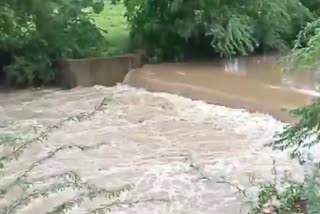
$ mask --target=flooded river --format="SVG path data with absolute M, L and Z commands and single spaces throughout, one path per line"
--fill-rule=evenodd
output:
M 274 151 L 264 145 L 273 143 L 275 133 L 283 128 L 284 124 L 266 114 L 214 105 L 167 93 L 154 93 L 124 85 L 109 88 L 98 86 L 87 88 L 76 88 L 68 91 L 59 89 L 25 90 L 8 93 L 0 93 L 0 133 L 7 135 L 15 135 L 19 132 L 24 138 L 38 135 L 47 128 L 70 116 L 84 112 L 89 112 L 105 98 L 105 108 L 90 119 L 82 122 L 70 121 L 65 123 L 63 127 L 51 133 L 46 141 L 33 144 L 23 153 L 21 159 L 3 170 L 0 183 L 1 187 L 11 182 L 35 161 L 42 159 L 53 151 L 66 145 L 73 145 L 72 148 L 60 150 L 53 157 L 34 166 L 31 172 L 26 175 L 29 180 L 40 180 L 44 177 L 72 171 L 77 172 L 85 182 L 111 190 L 131 186 L 121 196 L 118 202 L 99 197 L 90 202 L 86 200 L 83 204 L 68 211 L 73 214 L 87 213 L 100 206 L 108 207 L 112 213 L 148 214 L 152 213 L 195 214 L 220 214 L 247 213 L 248 205 L 245 200 L 255 199 L 255 188 L 251 188 L 251 182 L 274 181 L 272 173 L 273 161 L 276 160 L 277 176 L 290 175 L 293 179 L 302 180 L 302 170 L 296 162 L 289 159 L 286 153 Z M 272 75 L 255 63 L 248 69 L 244 60 L 237 65 L 231 64 L 226 66 L 226 70 L 220 65 L 204 64 L 181 64 L 147 65 L 141 70 L 132 73 L 126 78 L 126 83 L 146 88 L 151 91 L 167 91 L 214 103 L 240 107 L 253 106 L 268 111 L 273 106 L 279 108 L 307 104 L 316 94 L 315 74 L 307 74 L 301 77 L 295 76 L 282 76 L 270 69 Z M 29 205 L 17 212 L 27 214 L 44 213 L 65 200 L 71 200 L 79 197 L 79 191 L 68 189 L 45 198 L 35 198 Z M 0 199 L 0 209 L 19 196 L 19 188 L 11 188 L 5 198 Z M 244 198 L 232 184 L 248 190 L 248 197 Z M 37 184 L 34 188 L 39 188 L 46 184 Z
M 307 104 L 320 95 L 318 92 L 319 88 L 320 73 L 314 72 L 300 72 L 290 73 L 281 71 L 281 67 L 276 63 L 278 58 L 273 56 L 245 57 L 238 59 L 216 61 L 212 62 L 193 63 L 180 63 L 152 65 L 148 65 L 141 69 L 133 71 L 127 76 L 125 82 L 132 86 L 145 88 L 154 92 L 167 92 L 185 96 L 193 99 L 204 100 L 209 103 L 236 108 L 244 108 L 252 112 L 262 112 L 270 114 L 280 120 L 287 122 L 292 122 L 293 120 L 288 111 Z

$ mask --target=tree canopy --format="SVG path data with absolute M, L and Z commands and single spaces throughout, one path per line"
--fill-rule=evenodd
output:
M 288 50 L 292 47 L 297 34 L 307 22 L 313 20 L 314 13 L 310 11 L 308 7 L 314 7 L 315 2 L 305 0 L 302 2 L 298 0 L 243 0 L 239 1 L 203 0 L 196 1 L 190 0 L 167 0 L 163 1 L 151 0 L 126 0 L 125 3 L 128 11 L 127 15 L 131 28 L 131 35 L 134 42 L 146 48 L 148 52 L 159 60 L 166 60 L 176 58 L 183 58 L 186 53 L 190 50 L 194 52 L 203 47 L 209 47 L 209 53 L 222 56 L 244 55 L 259 51 L 282 50 Z
M 62 58 L 79 58 L 96 54 L 104 39 L 100 32 L 90 18 L 89 13 L 85 9 L 91 8 L 91 11 L 98 13 L 102 11 L 104 4 L 104 0 L 26 0 L 22 1 L 16 0 L 1 0 L 0 5 L 0 52 L 2 56 L 6 56 L 7 61 L 1 61 L 1 66 L 6 72 L 10 81 L 14 84 L 44 84 L 53 80 L 54 76 L 53 66 L 56 61 Z

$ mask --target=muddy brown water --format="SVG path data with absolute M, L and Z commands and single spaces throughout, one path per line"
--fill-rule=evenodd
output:
M 62 128 L 54 131 L 46 141 L 29 145 L 19 160 L 2 169 L 0 176 L 0 187 L 4 188 L 25 171 L 29 166 L 34 166 L 30 173 L 25 174 L 28 181 L 37 181 L 32 189 L 44 188 L 53 181 L 49 179 L 47 183 L 39 182 L 44 178 L 72 171 L 77 172 L 85 182 L 111 190 L 130 185 L 130 189 L 122 193 L 118 201 L 100 196 L 91 201 L 86 200 L 66 213 L 73 214 L 88 213 L 98 207 L 108 207 L 111 213 L 148 214 L 152 213 L 171 214 L 224 214 L 247 213 L 249 206 L 248 201 L 255 202 L 257 191 L 256 184 L 262 181 L 271 183 L 276 179 L 272 174 L 273 160 L 277 161 L 277 179 L 285 175 L 299 181 L 303 178 L 303 171 L 297 162 L 290 159 L 286 152 L 274 151 L 264 145 L 274 142 L 274 134 L 281 130 L 284 124 L 269 115 L 225 107 L 166 93 L 154 93 L 120 84 L 114 87 L 97 86 L 88 88 L 77 88 L 70 90 L 52 89 L 15 91 L 10 93 L 0 93 L 0 133 L 27 138 L 37 136 L 51 126 L 72 115 L 90 111 L 105 98 L 107 106 L 90 120 L 80 122 L 72 121 L 65 123 Z M 146 87 L 149 91 L 168 91 L 200 99 L 202 95 L 205 100 L 227 105 L 227 101 L 237 107 L 242 107 L 238 104 L 268 104 L 268 108 L 274 104 L 278 107 L 287 106 L 291 107 L 309 102 L 315 93 L 316 86 L 314 74 L 305 74 L 300 77 L 289 76 L 285 82 L 277 73 L 271 75 L 261 68 L 250 60 L 249 64 L 254 64 L 261 74 L 254 74 L 254 66 L 245 66 L 240 63 L 234 74 L 225 72 L 224 65 L 200 64 L 182 64 L 148 65 L 142 69 L 131 73 L 126 80 L 128 84 Z M 17 213 L 28 214 L 43 214 L 65 201 L 78 199 L 83 191 L 65 189 L 46 198 L 41 197 L 32 199 L 28 206 L 18 206 Z M 0 214 L 3 208 L 32 193 L 27 191 L 22 195 L 20 187 L 14 187 L 0 200 Z M 61 150 L 50 159 L 35 165 L 31 163 L 42 159 L 52 152 L 66 145 L 86 146 L 92 148 L 86 151 L 73 148 Z M 247 191 L 247 197 L 243 197 L 238 191 L 229 184 L 223 183 L 221 178 Z M 0 147 L 0 155 L 8 152 L 5 147 Z
M 318 92 L 320 76 L 320 72 L 283 72 L 277 61 L 279 58 L 275 56 L 259 56 L 255 57 L 245 57 L 237 59 L 197 63 L 169 63 L 154 65 L 146 65 L 143 69 L 139 69 L 131 72 L 125 80 L 125 83 L 132 86 L 144 88 L 153 92 L 167 92 L 185 96 L 194 99 L 203 100 L 209 103 L 236 108 L 243 108 L 253 112 L 257 111 L 270 114 L 276 118 L 285 122 L 292 122 L 295 120 L 290 116 L 289 111 L 293 109 L 310 103 L 316 97 L 320 95 Z

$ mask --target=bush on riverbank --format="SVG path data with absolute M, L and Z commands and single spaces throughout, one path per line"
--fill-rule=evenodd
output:
M 320 197 L 320 173 L 319 166 L 320 166 L 318 150 L 320 141 L 320 134 L 319 130 L 320 124 L 319 117 L 320 119 L 320 101 L 318 98 L 315 102 L 308 106 L 296 109 L 292 113 L 301 120 L 298 123 L 287 126 L 283 132 L 279 136 L 279 140 L 275 142 L 274 149 L 287 150 L 291 151 L 291 157 L 297 159 L 304 168 L 305 170 L 305 178 L 303 183 L 287 182 L 286 185 L 286 190 L 284 193 L 280 193 L 278 189 L 274 186 L 263 186 L 261 187 L 259 208 L 261 209 L 264 204 L 273 197 L 276 197 L 281 202 L 280 211 L 279 213 L 289 213 L 315 214 L 320 212 L 320 203 L 319 205 Z M 305 57 L 307 56 L 312 57 L 313 53 L 304 53 L 306 56 L 299 56 L 303 52 L 299 52 L 297 56 L 300 57 Z M 310 62 L 318 63 L 317 61 L 311 60 Z M 302 62 L 296 62 L 299 66 Z
M 268 187 L 261 187 L 260 197 L 266 199 L 260 201 L 260 208 L 266 200 L 270 200 L 271 196 L 276 196 L 282 202 L 279 213 L 292 213 L 315 214 L 320 212 L 320 176 L 319 169 L 320 163 L 318 151 L 320 140 L 320 100 L 318 97 L 312 104 L 293 110 L 292 114 L 298 118 L 299 122 L 295 124 L 287 126 L 283 132 L 279 136 L 279 140 L 274 144 L 274 149 L 287 150 L 291 150 L 291 156 L 299 161 L 305 170 L 305 179 L 303 183 L 297 184 L 290 181 L 287 185 L 287 192 L 281 194 L 274 188 L 273 194 L 268 194 Z M 285 58 L 286 62 L 285 66 L 290 70 L 299 69 L 318 69 L 320 64 L 319 58 L 320 54 L 320 18 L 318 18 L 307 24 L 305 28 L 300 32 L 296 41 L 293 51 Z M 309 2 L 313 7 L 312 9 L 319 15 L 320 5 L 320 1 Z M 299 211 L 296 206 L 299 204 L 303 206 Z M 304 3 L 309 1 L 305 0 Z
M 259 190 L 257 203 L 253 205 L 253 208 L 250 214 L 313 214 L 317 214 L 320 210 L 320 206 L 319 202 L 320 198 L 320 191 L 319 169 L 316 168 L 309 172 L 305 174 L 305 180 L 301 183 L 296 182 L 289 179 L 288 180 L 284 179 L 276 183 L 260 185 Z
M 63 58 L 80 58 L 98 55 L 105 51 L 105 39 L 101 32 L 94 23 L 91 17 L 92 13 L 100 13 L 104 7 L 104 0 L 90 0 L 86 1 L 78 0 L 60 0 L 56 1 L 42 0 L 28 0 L 24 1 L 12 0 L 5 0 L 0 3 L 1 8 L 0 13 L 0 54 L 5 57 L 1 58 L 0 75 L 1 79 L 8 78 L 11 84 L 18 85 L 36 85 L 47 84 L 54 80 L 55 75 L 54 66 L 57 61 Z
M 298 160 L 305 170 L 304 179 L 303 183 L 297 183 L 286 179 L 282 184 L 283 189 L 281 192 L 276 184 L 260 186 L 259 199 L 258 204 L 254 210 L 253 214 L 260 214 L 264 208 L 268 205 L 274 206 L 275 202 L 269 202 L 274 197 L 278 203 L 277 207 L 278 211 L 274 214 L 289 214 L 293 213 L 306 214 L 316 214 L 320 212 L 320 172 L 319 168 L 320 164 L 320 157 L 318 152 L 320 140 L 320 99 L 318 98 L 310 105 L 293 110 L 292 114 L 298 118 L 299 122 L 295 124 L 287 126 L 279 136 L 279 140 L 275 142 L 274 149 L 291 152 L 291 157 Z M 299 67 L 313 68 L 319 65 L 319 58 L 317 58 L 318 52 L 314 51 L 313 45 L 319 46 L 319 41 L 314 40 L 319 37 L 318 32 L 311 28 L 317 26 L 319 19 L 312 23 L 301 33 L 297 43 L 301 42 L 302 36 L 309 36 L 304 38 L 306 42 L 306 48 L 296 48 L 289 57 L 290 62 Z M 306 34 L 311 32 L 311 35 Z
M 318 69 L 320 65 L 320 59 L 319 61 L 320 55 L 320 18 L 312 22 L 308 23 L 304 29 L 299 33 L 294 47 L 291 53 L 285 58 L 286 62 L 285 66 L 290 70 L 297 69 Z

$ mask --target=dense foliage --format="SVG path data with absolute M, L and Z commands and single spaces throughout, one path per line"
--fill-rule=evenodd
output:
M 317 22 L 310 23 L 303 32 L 299 31 L 311 20 L 320 13 L 319 7 L 320 1 L 304 0 L 245 0 L 237 1 L 203 0 L 196 1 L 188 0 L 123 0 L 127 11 L 126 16 L 130 26 L 132 48 L 142 48 L 146 50 L 151 59 L 155 61 L 166 60 L 179 60 L 197 56 L 223 56 L 244 55 L 256 52 L 278 50 L 288 50 L 293 47 L 296 36 L 299 32 L 299 41 L 295 47 L 299 52 L 317 52 L 316 37 L 317 33 L 312 33 L 308 28 L 316 29 Z M 0 85 L 2 79 L 7 78 L 14 84 L 19 85 L 44 84 L 53 80 L 55 75 L 54 66 L 59 59 L 66 58 L 79 58 L 98 55 L 106 51 L 105 39 L 91 18 L 93 13 L 100 13 L 106 1 L 118 1 L 116 0 L 27 0 L 22 2 L 15 0 L 1 0 L 0 5 Z M 300 60 L 309 64 L 310 58 L 304 58 Z M 311 49 L 303 49 L 308 42 Z M 312 35 L 314 39 L 305 40 Z
M 304 5 L 298 0 L 285 0 L 281 1 L 273 0 L 253 0 L 231 1 L 209 0 L 191 1 L 193 0 L 167 0 L 163 1 L 151 0 L 126 0 L 125 4 L 127 8 L 127 16 L 131 29 L 131 35 L 134 42 L 147 49 L 148 53 L 157 60 L 178 59 L 184 58 L 188 52 L 203 52 L 225 56 L 240 55 L 250 54 L 256 51 L 285 50 L 290 48 L 297 34 L 308 20 L 312 20 L 312 14 L 306 6 L 314 6 L 309 1 L 305 0 L 304 3 L 309 3 Z
M 297 158 L 305 170 L 305 179 L 303 183 L 297 184 L 293 182 L 288 182 L 285 193 L 279 193 L 279 190 L 273 186 L 262 186 L 259 196 L 260 201 L 255 213 L 257 213 L 263 209 L 263 204 L 272 197 L 276 197 L 281 202 L 281 206 L 279 207 L 280 213 L 293 213 L 314 214 L 319 213 L 320 208 L 319 204 L 320 196 L 319 155 L 317 151 L 320 141 L 320 99 L 318 98 L 310 105 L 293 110 L 292 114 L 300 120 L 297 123 L 287 126 L 283 132 L 279 135 L 279 139 L 275 144 L 274 149 L 290 150 L 292 158 Z M 293 51 L 285 58 L 286 64 L 288 70 L 315 69 L 319 70 L 320 60 L 319 62 L 320 52 L 320 18 L 316 18 L 307 24 L 300 32 L 297 37 Z M 315 15 L 319 15 L 320 9 L 320 1 L 306 1 L 302 1 L 311 8 Z M 302 208 L 298 206 L 296 205 L 303 205 Z
M 286 59 L 286 65 L 290 70 L 295 68 L 302 69 L 310 69 L 318 68 L 320 64 L 319 58 L 320 56 L 320 18 L 312 22 L 308 23 L 304 29 L 299 33 L 293 50 L 290 55 Z
M 99 31 L 90 18 L 89 7 L 93 12 L 98 13 L 103 10 L 104 0 L 26 0 L 22 1 L 16 0 L 0 0 L 0 52 L 1 58 L 0 77 L 4 78 L 4 72 L 9 80 L 14 84 L 35 84 L 37 85 L 47 83 L 54 79 L 54 72 L 53 68 L 56 61 L 62 58 L 76 58 L 95 55 L 99 52 L 98 48 L 103 46 L 104 38 Z
M 276 148 L 284 149 L 293 148 L 292 156 L 299 158 L 303 162 L 304 162 L 301 150 L 305 148 L 311 148 L 320 142 L 320 99 L 316 99 L 312 104 L 293 110 L 292 114 L 299 119 L 299 122 L 293 125 L 289 125 L 280 136 L 280 140 L 276 142 Z M 294 48 L 289 55 L 285 57 L 286 63 L 286 67 L 290 70 L 299 69 L 297 70 L 306 69 L 319 69 L 320 61 L 320 18 L 318 18 L 313 21 L 308 23 L 300 32 L 297 37 Z M 316 1 L 318 6 L 313 8 L 317 10 L 320 9 L 320 2 Z

